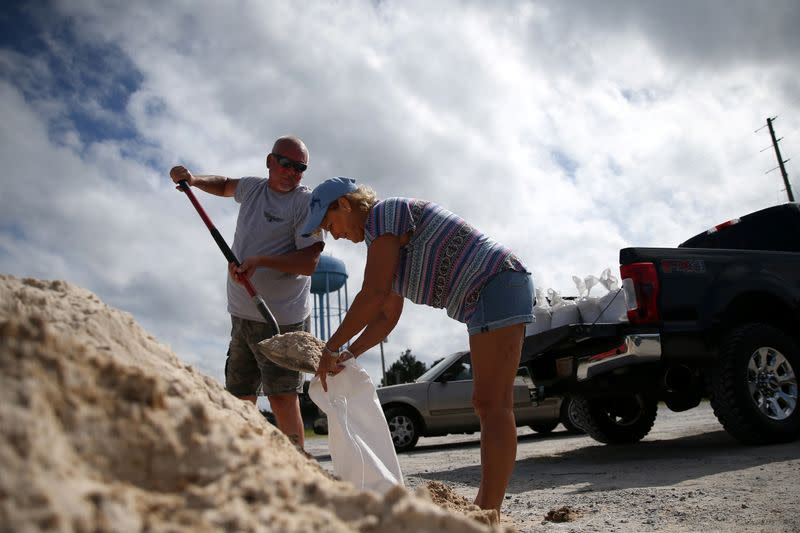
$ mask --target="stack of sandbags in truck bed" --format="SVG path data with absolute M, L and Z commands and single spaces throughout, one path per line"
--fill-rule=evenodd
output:
M 571 324 L 619 323 L 627 321 L 627 309 L 624 293 L 620 287 L 618 278 L 612 274 L 610 268 L 606 268 L 599 276 L 590 275 L 583 278 L 572 276 L 578 293 L 578 297 L 562 297 L 559 291 L 552 289 L 536 289 L 536 303 L 534 309 L 535 322 L 527 325 L 525 335 L 530 336 L 549 329 Z M 605 293 L 597 296 L 591 294 L 592 289 L 597 286 L 605 288 Z

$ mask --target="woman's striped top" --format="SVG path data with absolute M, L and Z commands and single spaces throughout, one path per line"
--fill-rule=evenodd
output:
M 466 324 L 473 314 L 482 286 L 495 274 L 503 270 L 527 271 L 525 267 L 510 249 L 491 239 L 461 218 L 438 205 L 424 200 L 405 198 L 390 198 L 378 202 L 372 208 L 367 219 L 365 230 L 365 241 L 367 246 L 384 234 L 402 235 L 412 231 L 410 241 L 401 251 L 399 262 L 394 278 L 394 290 L 414 302 L 438 308 L 446 308 L 449 316 Z

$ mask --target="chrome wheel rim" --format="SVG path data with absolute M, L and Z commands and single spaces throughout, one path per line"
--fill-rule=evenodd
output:
M 388 422 L 390 433 L 395 446 L 400 447 L 408 445 L 412 440 L 414 436 L 414 425 L 410 417 L 403 415 L 397 415 Z
M 570 401 L 567 411 L 567 416 L 571 424 L 580 430 L 581 428 L 579 421 L 579 417 L 576 405 L 574 401 Z
M 791 364 L 781 352 L 771 347 L 760 347 L 752 353 L 749 360 L 747 370 L 747 380 L 750 396 L 759 411 L 770 419 L 780 421 L 787 419 L 792 415 L 797 407 L 798 392 L 797 379 L 795 372 Z

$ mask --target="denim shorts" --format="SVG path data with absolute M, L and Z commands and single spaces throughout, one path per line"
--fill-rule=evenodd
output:
M 534 288 L 531 273 L 511 270 L 504 270 L 493 276 L 482 288 L 476 306 L 476 310 L 467 325 L 469 336 L 520 323 L 530 323 L 535 320 L 533 312 L 534 302 Z
M 255 396 L 261 394 L 268 396 L 278 394 L 301 393 L 303 386 L 303 374 L 297 371 L 286 369 L 277 365 L 262 355 L 256 347 L 259 342 L 273 336 L 277 333 L 272 325 L 262 322 L 253 321 L 231 316 L 232 322 L 231 337 L 225 367 L 225 389 L 235 396 Z M 279 326 L 282 333 L 293 331 L 310 331 L 310 316 L 301 323 Z

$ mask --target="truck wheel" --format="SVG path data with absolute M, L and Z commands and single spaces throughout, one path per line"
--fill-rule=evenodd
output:
M 732 330 L 724 336 L 720 345 L 720 362 L 711 372 L 709 389 L 712 408 L 717 418 L 730 435 L 745 444 L 758 444 L 786 442 L 796 439 L 800 433 L 800 411 L 798 407 L 798 388 L 796 372 L 800 370 L 800 351 L 796 342 L 777 327 L 754 322 Z
M 597 441 L 608 444 L 622 444 L 638 442 L 648 434 L 654 423 L 657 412 L 657 401 L 641 394 L 623 396 L 588 399 L 582 396 L 574 396 L 573 400 L 576 417 L 579 427 Z
M 570 434 L 581 434 L 585 432 L 579 427 L 578 417 L 575 404 L 571 396 L 565 396 L 562 402 L 560 410 L 560 422 Z
M 395 450 L 398 452 L 404 452 L 414 448 L 420 436 L 421 428 L 414 413 L 409 409 L 404 407 L 392 407 L 385 410 L 385 415 Z

